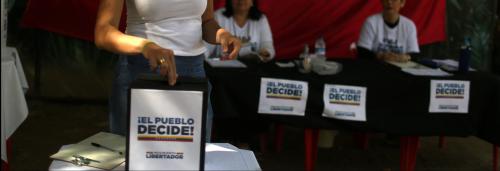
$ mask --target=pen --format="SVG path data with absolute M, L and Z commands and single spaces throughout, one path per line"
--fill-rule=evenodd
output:
M 91 145 L 97 147 L 103 148 L 108 150 L 111 151 L 119 153 L 121 155 L 123 155 L 123 153 L 119 151 L 113 149 L 99 144 L 94 142 L 91 142 Z

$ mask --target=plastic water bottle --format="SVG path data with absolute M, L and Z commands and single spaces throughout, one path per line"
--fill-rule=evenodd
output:
M 326 44 L 323 38 L 324 37 L 321 37 L 317 39 L 315 43 L 315 55 L 318 57 L 326 57 Z
M 302 59 L 306 58 L 309 54 L 309 46 L 306 44 L 305 43 L 303 51 L 299 56 L 300 59 Z
M 460 54 L 458 72 L 460 73 L 464 73 L 468 72 L 470 66 L 470 62 L 472 54 L 472 49 L 471 42 L 470 38 L 466 38 L 464 39 L 464 43 L 460 48 Z
M 300 55 L 299 57 L 301 60 L 300 69 L 299 71 L 303 73 L 309 73 L 311 70 L 311 65 L 310 63 L 311 59 L 309 53 L 309 46 L 306 44 L 304 47 L 303 51 Z

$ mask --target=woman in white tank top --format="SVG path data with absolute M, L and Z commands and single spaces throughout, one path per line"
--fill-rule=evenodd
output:
M 226 52 L 229 48 L 234 50 L 230 53 L 230 58 L 235 58 L 239 51 L 240 41 L 218 25 L 213 16 L 213 0 L 127 0 L 128 23 L 127 35 L 119 31 L 118 27 L 124 3 L 124 0 L 101 0 L 98 12 L 95 30 L 95 42 L 97 46 L 116 53 L 133 55 L 142 54 L 149 62 L 152 68 L 160 67 L 161 74 L 168 77 L 169 84 L 175 84 L 176 76 L 174 55 L 187 56 L 192 56 L 201 54 L 205 52 L 202 39 L 210 43 L 222 45 Z M 231 48 L 228 46 L 235 46 Z
M 95 44 L 99 47 L 117 53 L 122 54 L 116 68 L 117 73 L 113 85 L 112 94 L 110 98 L 110 122 L 111 132 L 126 135 L 126 109 L 128 89 L 131 82 L 141 73 L 157 73 L 168 78 L 168 84 L 174 85 L 178 76 L 205 77 L 203 63 L 205 48 L 202 40 L 214 44 L 220 44 L 231 59 L 235 58 L 239 52 L 241 41 L 220 27 L 214 19 L 213 10 L 213 0 L 100 0 L 95 29 Z M 125 33 L 117 30 L 125 1 L 127 9 L 127 28 Z M 207 132 L 210 133 L 212 110 L 208 104 Z

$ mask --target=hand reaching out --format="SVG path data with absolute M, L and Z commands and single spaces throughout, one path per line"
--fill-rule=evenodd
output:
M 227 32 L 224 32 L 220 34 L 218 39 L 221 45 L 224 54 L 225 53 L 229 53 L 229 59 L 234 59 L 237 57 L 241 47 L 241 41 L 237 38 L 233 36 Z
M 159 66 L 160 70 L 160 74 L 163 76 L 167 77 L 169 85 L 175 85 L 177 79 L 176 66 L 175 61 L 174 52 L 170 49 L 163 48 L 156 44 L 152 42 L 149 42 L 144 45 L 142 52 L 143 56 L 149 61 L 150 69 L 153 71 L 157 69 Z

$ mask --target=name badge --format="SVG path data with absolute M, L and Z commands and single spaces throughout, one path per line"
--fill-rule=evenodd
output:
M 367 88 L 365 87 L 352 86 L 336 85 L 330 85 L 326 84 L 324 90 L 324 99 L 323 97 L 325 107 L 322 116 L 330 118 L 340 119 L 344 120 L 361 121 L 366 121 L 366 98 Z
M 468 113 L 469 100 L 470 82 L 468 81 L 460 81 L 438 80 L 432 80 L 431 83 L 430 102 L 429 109 L 429 113 Z
M 286 115 L 305 116 L 306 103 L 308 94 L 308 83 L 306 82 L 281 79 L 263 78 L 261 80 L 261 86 L 259 102 L 258 113 L 263 114 L 275 114 Z

